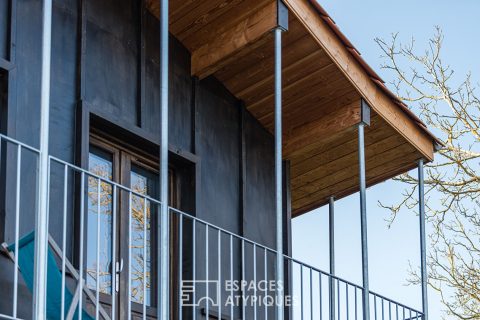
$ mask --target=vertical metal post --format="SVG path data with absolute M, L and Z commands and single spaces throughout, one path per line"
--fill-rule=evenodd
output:
M 421 158 L 418 163 L 418 176 L 419 202 L 420 236 L 421 269 L 421 275 L 422 297 L 422 310 L 424 314 L 423 320 L 428 320 L 428 310 L 427 287 L 427 278 L 426 245 L 425 218 L 425 211 L 424 188 L 424 162 Z
M 50 76 L 51 54 L 51 37 L 52 15 L 52 0 L 43 0 L 43 7 L 42 32 L 42 55 L 41 78 L 40 117 L 40 147 L 39 170 L 38 201 L 38 212 L 36 220 L 35 258 L 33 314 L 35 319 L 41 320 L 46 319 L 46 270 L 47 256 L 48 234 L 48 201 L 49 135 L 49 116 L 50 94 Z
M 334 197 L 332 196 L 329 200 L 329 251 L 330 273 L 331 275 L 335 275 L 335 231 L 334 224 L 335 226 L 334 215 Z M 334 282 L 332 277 L 330 277 L 329 282 L 329 300 L 330 320 L 335 320 L 335 291 Z
M 161 135 L 160 158 L 160 192 L 161 210 L 159 222 L 159 227 L 160 243 L 157 254 L 159 263 L 158 278 L 158 313 L 157 317 L 161 320 L 165 320 L 169 319 L 169 241 L 168 192 L 169 194 L 168 185 L 168 104 L 169 100 L 168 93 L 168 82 L 169 42 L 169 28 L 168 0 L 160 0 L 160 88 L 161 110 Z
M 275 108 L 274 112 L 275 124 L 275 172 L 276 200 L 276 244 L 277 248 L 276 261 L 276 280 L 277 284 L 276 289 L 277 300 L 276 309 L 276 320 L 283 320 L 284 316 L 284 308 L 283 303 L 284 299 L 283 284 L 284 277 L 283 254 L 283 229 L 282 186 L 282 41 L 282 29 L 279 27 L 274 30 L 275 41 L 274 45 L 275 57 L 275 87 L 274 91 L 275 97 Z
M 363 122 L 358 125 L 358 145 L 359 167 L 360 200 L 361 230 L 362 263 L 363 293 L 362 291 L 363 313 L 363 320 L 370 320 L 369 292 L 369 282 L 368 259 L 368 248 L 366 204 L 366 179 L 365 156 L 364 130 L 365 124 Z

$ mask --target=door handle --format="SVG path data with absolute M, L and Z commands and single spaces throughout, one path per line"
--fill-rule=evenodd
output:
M 120 274 L 123 270 L 124 266 L 123 259 L 120 259 L 120 261 L 117 261 L 115 265 L 115 290 L 118 294 L 119 290 Z
M 116 264 L 115 273 L 117 273 L 117 274 L 122 272 L 123 270 L 123 259 L 120 259 L 120 261 L 117 261 Z

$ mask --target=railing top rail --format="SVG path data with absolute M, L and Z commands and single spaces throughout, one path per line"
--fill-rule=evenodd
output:
M 316 272 L 320 273 L 324 275 L 332 278 L 341 282 L 345 283 L 358 289 L 362 290 L 364 288 L 360 285 L 356 284 L 352 282 L 326 272 L 294 258 L 288 256 L 284 254 L 285 258 L 304 267 L 311 269 Z
M 182 215 L 190 219 L 192 219 L 200 223 L 208 226 L 212 228 L 233 236 L 239 239 L 264 249 L 272 253 L 276 254 L 278 252 L 276 250 L 255 242 L 244 237 L 210 223 L 178 209 L 170 207 L 169 209 Z M 284 258 L 300 265 L 304 267 L 312 269 L 314 271 L 349 285 L 356 288 L 356 289 L 363 290 L 362 286 L 352 282 L 331 274 L 287 255 L 283 254 Z M 369 293 L 372 295 L 385 300 L 386 301 L 397 305 L 413 312 L 417 312 L 419 315 L 423 315 L 423 313 L 413 308 L 409 307 L 404 304 L 395 301 L 377 293 L 370 291 Z
M 380 294 L 370 291 L 370 294 L 374 296 L 384 300 L 390 303 L 392 303 L 398 305 L 398 306 L 419 314 L 419 315 L 423 315 L 423 312 L 420 311 L 411 307 L 407 306 L 392 299 L 386 297 Z M 408 320 L 407 318 L 406 320 Z
M 40 152 L 38 149 L 17 140 L 4 135 L 5 134 L 0 134 L 0 141 L 3 139 L 9 142 L 20 146 L 35 153 L 39 154 Z
M 156 203 L 154 204 L 162 205 L 162 203 L 158 200 L 149 196 L 135 191 L 130 188 L 118 183 L 106 178 L 100 176 L 80 167 L 71 164 L 65 161 L 60 159 L 53 156 L 48 157 L 54 161 L 58 163 L 66 166 L 74 170 L 84 174 L 88 176 L 99 180 L 105 183 L 109 184 L 127 192 L 131 193 L 131 194 L 147 200 Z
M 169 207 L 170 210 L 175 212 L 195 221 L 208 226 L 214 229 L 216 229 L 226 234 L 231 235 L 235 237 L 240 240 L 242 240 L 257 247 L 261 248 L 275 254 L 277 253 L 277 251 L 264 245 L 257 243 L 254 241 L 239 235 L 220 227 L 208 222 L 204 220 L 187 213 L 175 208 L 171 207 Z

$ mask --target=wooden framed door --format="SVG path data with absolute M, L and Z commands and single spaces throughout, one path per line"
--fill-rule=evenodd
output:
M 156 254 L 158 237 L 156 233 L 157 217 L 160 208 L 158 204 L 142 196 L 147 196 L 152 199 L 158 199 L 159 187 L 158 161 L 151 157 L 134 152 L 123 145 L 117 145 L 98 137 L 91 137 L 89 152 L 89 170 L 99 176 L 119 183 L 130 188 L 133 192 L 117 189 L 117 203 L 115 212 L 113 212 L 112 186 L 108 184 L 100 182 L 100 197 L 98 197 L 98 179 L 88 178 L 88 194 L 86 218 L 86 284 L 92 291 L 96 291 L 97 279 L 96 268 L 99 263 L 99 274 L 100 300 L 105 309 L 110 310 L 112 303 L 112 281 L 115 281 L 116 313 L 120 319 L 127 318 L 129 309 L 133 319 L 142 318 L 145 302 L 147 319 L 156 319 L 157 284 L 156 273 L 157 267 Z M 172 166 L 169 170 L 170 206 L 175 206 L 179 198 L 175 170 Z M 170 254 L 174 264 L 178 237 L 175 232 L 176 228 L 171 228 L 172 248 Z M 100 244 L 96 242 L 98 217 L 100 221 Z M 115 251 L 117 264 L 112 265 L 113 247 Z M 116 219 L 116 226 L 113 230 L 113 214 Z M 97 244 L 101 253 L 96 255 Z M 100 198 L 100 206 L 97 205 Z M 175 279 L 173 273 L 171 278 Z

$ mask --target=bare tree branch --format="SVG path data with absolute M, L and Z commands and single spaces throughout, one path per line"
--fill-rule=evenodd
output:
M 438 292 L 445 307 L 445 314 L 461 319 L 480 319 L 480 219 L 478 210 L 480 195 L 480 102 L 477 89 L 472 83 L 470 74 L 466 75 L 462 81 L 458 82 L 453 69 L 442 60 L 442 44 L 444 39 L 441 29 L 437 27 L 424 52 L 420 53 L 412 39 L 406 44 L 399 43 L 398 34 L 393 34 L 390 40 L 376 39 L 385 60 L 383 68 L 393 73 L 395 79 L 391 84 L 397 95 L 412 107 L 419 111 L 422 118 L 444 142 L 445 146 L 437 155 L 435 162 L 427 164 L 426 177 L 427 213 L 428 221 L 432 227 L 429 237 L 430 247 L 428 259 L 429 285 Z M 404 174 L 394 179 L 408 185 L 401 200 L 395 204 L 379 204 L 384 208 L 388 209 L 391 214 L 387 221 L 390 226 L 402 208 L 413 210 L 417 204 L 417 178 L 409 174 Z M 411 267 L 410 283 L 419 283 L 418 268 Z

